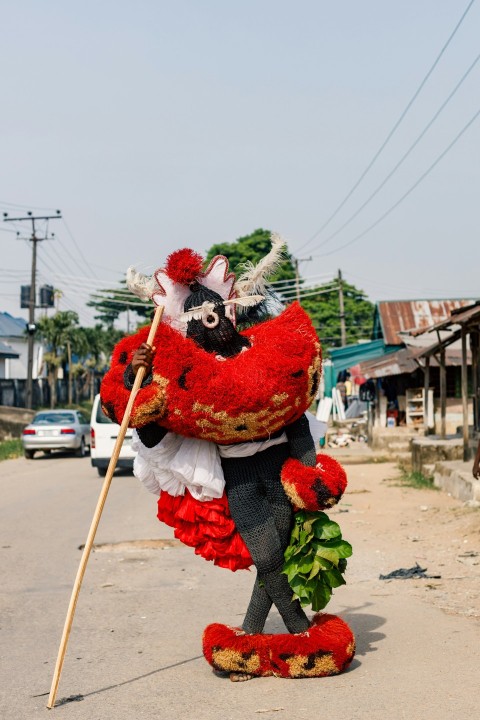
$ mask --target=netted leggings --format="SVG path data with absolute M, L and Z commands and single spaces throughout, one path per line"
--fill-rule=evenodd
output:
M 242 626 L 246 633 L 261 633 L 273 602 L 276 606 L 289 632 L 296 633 L 305 631 L 309 626 L 309 622 L 298 600 L 292 602 L 293 593 L 286 577 L 281 571 L 284 563 L 284 552 L 289 543 L 293 510 L 280 482 L 280 469 L 290 454 L 288 442 L 270 448 L 247 458 L 221 459 L 226 483 L 226 490 L 231 514 L 256 566 L 257 575 L 248 609 Z

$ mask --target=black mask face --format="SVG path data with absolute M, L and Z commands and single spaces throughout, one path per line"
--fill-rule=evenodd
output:
M 184 306 L 185 312 L 194 307 L 199 307 L 206 301 L 215 303 L 215 313 L 218 317 L 218 323 L 213 327 L 207 327 L 201 319 L 188 321 L 186 335 L 193 340 L 207 352 L 218 354 L 224 357 L 231 357 L 236 355 L 245 347 L 249 347 L 250 343 L 247 338 L 240 335 L 235 329 L 230 319 L 226 317 L 225 310 L 221 296 L 198 283 L 193 283 L 190 287 L 191 293 L 186 300 Z

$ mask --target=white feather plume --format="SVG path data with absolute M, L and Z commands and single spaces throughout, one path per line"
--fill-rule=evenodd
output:
M 200 320 L 207 317 L 209 314 L 213 313 L 215 309 L 215 305 L 213 302 L 205 301 L 201 306 L 197 306 L 192 308 L 187 311 L 183 312 L 180 316 L 180 320 L 184 322 L 188 322 L 191 320 Z
M 272 247 L 268 254 L 255 265 L 250 260 L 243 264 L 243 271 L 234 286 L 236 293 L 241 296 L 256 294 L 265 295 L 268 278 L 278 269 L 284 259 L 283 252 L 285 241 L 276 233 L 271 233 L 271 239 Z
M 129 290 L 141 299 L 145 301 L 151 300 L 153 293 L 158 290 L 158 285 L 154 276 L 148 276 L 136 271 L 134 267 L 130 266 L 127 271 L 126 276 L 126 283 Z
M 260 303 L 266 298 L 262 295 L 250 295 L 246 296 L 236 297 L 224 301 L 223 304 L 224 306 L 233 305 L 238 305 L 242 307 L 250 307 Z
M 215 304 L 212 302 L 206 301 L 200 306 L 194 307 L 184 312 L 180 316 L 180 320 L 184 322 L 188 322 L 191 320 L 200 320 L 206 317 L 215 311 Z M 259 303 L 265 299 L 263 296 L 255 295 L 250 296 L 237 297 L 226 300 L 222 303 L 226 308 L 230 305 L 238 305 L 244 307 L 250 307 Z

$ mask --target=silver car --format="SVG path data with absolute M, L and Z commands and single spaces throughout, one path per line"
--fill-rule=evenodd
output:
M 71 451 L 81 458 L 86 454 L 90 445 L 90 428 L 89 419 L 79 410 L 58 410 L 48 410 L 37 412 L 32 421 L 23 431 L 22 438 L 25 458 L 32 460 L 36 451 L 42 451 L 47 454 L 54 450 Z

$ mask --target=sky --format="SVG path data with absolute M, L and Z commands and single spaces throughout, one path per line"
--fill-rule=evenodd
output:
M 284 235 L 306 282 L 328 281 L 341 269 L 344 278 L 366 292 L 371 301 L 424 298 L 480 298 L 479 188 L 480 184 L 480 59 L 480 0 L 338 0 L 241 0 L 81 0 L 18 0 L 3 4 L 0 31 L 1 102 L 0 123 L 0 211 L 12 218 L 61 212 L 62 219 L 36 223 L 39 237 L 49 237 L 38 244 L 38 285 L 49 283 L 62 291 L 58 308 L 78 312 L 83 325 L 93 324 L 93 313 L 85 304 L 94 290 L 116 285 L 130 264 L 149 274 L 174 250 L 186 246 L 204 253 L 213 243 L 231 242 L 261 226 Z M 29 282 L 31 260 L 30 223 L 0 222 L 3 263 L 0 270 L 0 311 L 27 318 L 19 306 L 19 286 Z

